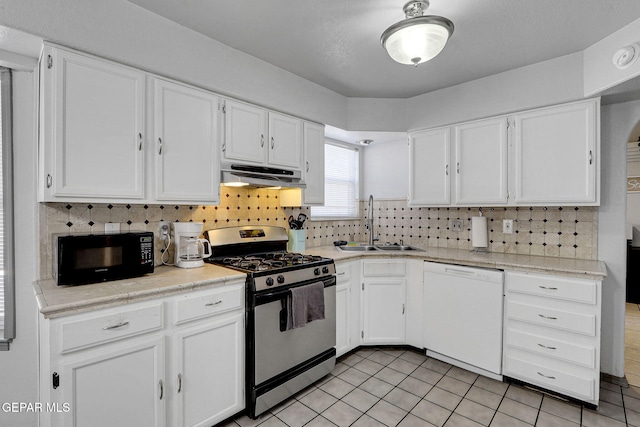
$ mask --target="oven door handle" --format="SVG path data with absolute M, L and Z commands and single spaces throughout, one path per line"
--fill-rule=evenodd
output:
M 284 298 L 288 295 L 290 295 L 291 288 L 287 287 L 283 289 L 276 289 L 272 292 L 256 294 L 255 297 L 255 305 L 260 305 L 280 299 Z M 332 276 L 323 280 L 312 280 L 305 283 L 306 284 L 313 283 L 319 281 L 323 281 L 325 288 L 328 288 L 332 286 L 336 286 L 336 280 L 335 276 Z

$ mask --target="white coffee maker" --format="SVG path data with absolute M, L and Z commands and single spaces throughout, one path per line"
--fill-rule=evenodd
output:
M 174 266 L 184 268 L 191 268 L 200 267 L 204 265 L 203 259 L 211 255 L 211 247 L 209 242 L 205 239 L 200 238 L 203 225 L 202 223 L 188 222 L 173 222 L 174 234 L 175 256 Z

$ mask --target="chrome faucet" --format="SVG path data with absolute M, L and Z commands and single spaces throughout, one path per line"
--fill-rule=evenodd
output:
M 380 239 L 374 236 L 374 226 L 373 203 L 373 197 L 371 194 L 369 197 L 368 203 L 367 220 L 366 227 L 369 233 L 369 245 L 373 245 L 375 241 Z

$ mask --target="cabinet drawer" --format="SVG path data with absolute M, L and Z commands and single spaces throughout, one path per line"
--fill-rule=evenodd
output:
M 596 336 L 596 316 L 592 314 L 583 314 L 549 308 L 528 304 L 518 302 L 508 301 L 506 310 L 507 318 L 540 325 L 567 331 L 574 332 L 590 336 Z
M 542 296 L 559 299 L 591 304 L 597 304 L 597 281 L 575 279 L 553 276 L 516 273 L 506 272 L 506 287 L 508 291 Z
M 520 359 L 511 355 L 507 354 L 505 358 L 505 368 L 504 375 L 511 376 L 538 385 L 545 388 L 565 394 L 593 401 L 595 398 L 595 379 L 569 374 L 556 369 L 552 369 L 538 365 L 538 364 Z
M 60 326 L 61 338 L 61 353 L 66 353 L 76 350 L 104 343 L 161 329 L 163 325 L 163 304 L 161 301 L 141 308 L 119 308 L 111 313 L 80 320 L 62 321 Z
M 596 349 L 592 346 L 583 346 L 574 344 L 563 340 L 553 339 L 540 335 L 525 332 L 512 328 L 507 328 L 505 336 L 505 345 L 517 348 L 560 360 L 590 368 L 595 368 L 596 354 Z
M 404 277 L 406 274 L 406 261 L 402 260 L 365 260 L 363 263 L 363 276 L 368 277 Z
M 350 280 L 351 276 L 352 264 L 348 263 L 337 263 L 335 264 L 336 272 L 336 279 L 338 283 L 346 282 Z
M 234 285 L 195 294 L 187 295 L 179 297 L 175 304 L 175 323 L 177 324 L 241 308 L 243 307 L 244 285 Z

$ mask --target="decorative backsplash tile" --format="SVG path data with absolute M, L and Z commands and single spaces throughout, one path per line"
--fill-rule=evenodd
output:
M 479 208 L 488 219 L 488 251 L 495 252 L 586 259 L 597 259 L 597 234 L 598 210 L 594 207 L 423 208 L 408 207 L 406 200 L 375 200 L 373 205 L 375 230 L 380 243 L 402 243 L 424 247 L 441 247 L 471 250 L 471 217 L 478 215 Z M 122 231 L 151 231 L 157 234 L 160 221 L 178 222 L 203 222 L 203 229 L 262 224 L 288 227 L 287 217 L 303 213 L 310 217 L 310 208 L 280 208 L 278 190 L 235 188 L 222 187 L 220 206 L 60 203 L 40 204 L 41 253 L 40 276 L 44 278 L 51 276 L 52 248 L 52 235 L 58 233 L 103 233 L 105 223 L 120 223 Z M 328 245 L 337 240 L 356 241 L 368 241 L 366 226 L 367 203 L 363 200 L 360 204 L 360 220 L 342 221 L 306 221 L 307 248 Z M 502 219 L 514 219 L 514 234 L 502 234 Z M 156 264 L 160 264 L 164 245 L 156 236 Z M 450 222 L 455 219 L 463 219 L 463 231 L 452 231 Z M 171 246 L 168 257 L 172 262 L 173 250 Z

